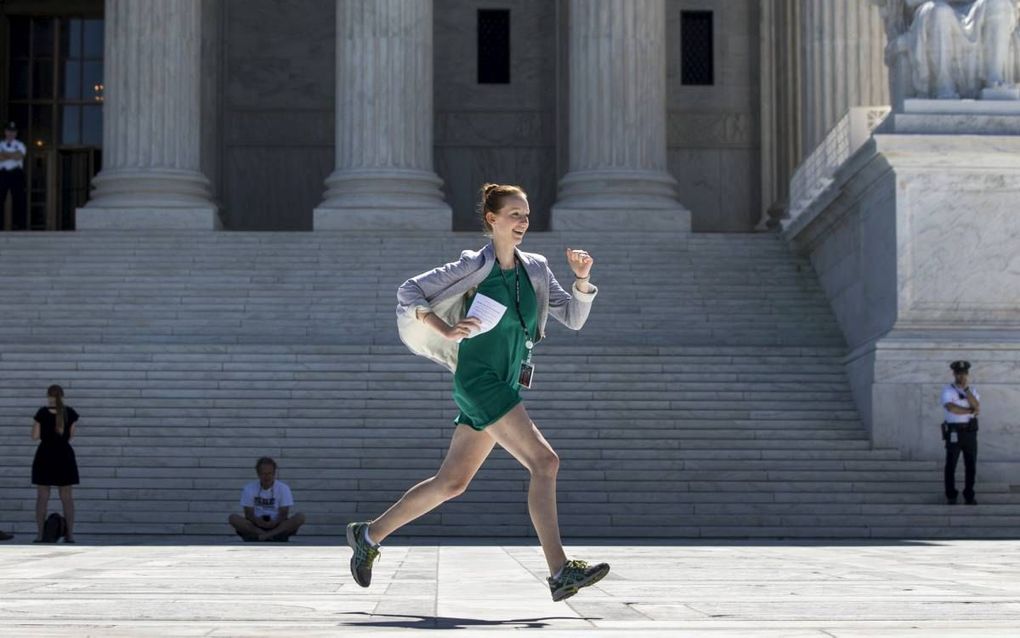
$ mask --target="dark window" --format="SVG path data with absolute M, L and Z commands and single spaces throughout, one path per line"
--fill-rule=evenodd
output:
M 87 58 L 102 59 L 104 52 L 104 24 L 102 20 L 91 19 L 83 20 L 83 32 L 84 36 L 83 47 L 83 57 Z
M 681 81 L 683 85 L 714 85 L 713 26 L 713 13 L 709 11 L 682 11 L 681 16 Z
M 31 54 L 30 47 L 30 42 L 31 22 L 29 18 L 17 17 L 11 17 L 9 33 L 10 35 L 10 53 L 12 57 L 23 58 L 29 58 Z
M 55 25 L 53 20 L 43 18 L 32 21 L 33 56 L 37 58 L 52 58 L 54 55 L 54 35 Z
M 478 10 L 478 58 L 477 62 L 478 72 L 478 84 L 510 84 L 510 10 Z
M 102 145 L 102 107 L 99 105 L 88 105 L 83 107 L 82 112 L 82 144 L 89 146 L 93 146 L 98 147 Z

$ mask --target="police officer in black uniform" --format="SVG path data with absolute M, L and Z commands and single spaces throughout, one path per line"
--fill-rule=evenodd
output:
M 17 139 L 17 124 L 12 121 L 6 124 L 4 131 L 4 139 L 0 143 L 0 229 L 2 229 L 2 215 L 8 192 L 12 194 L 12 230 L 18 230 L 26 229 L 27 220 L 26 182 L 24 168 L 24 159 L 27 153 L 25 145 Z
M 954 383 L 944 386 L 941 396 L 941 403 L 945 412 L 945 419 L 942 426 L 943 439 L 946 447 L 946 460 L 944 472 L 944 484 L 947 501 L 950 505 L 957 504 L 958 493 L 955 484 L 955 470 L 961 451 L 964 459 L 965 473 L 965 483 L 963 494 L 966 504 L 977 505 L 974 490 L 976 468 L 978 417 L 980 410 L 980 397 L 975 388 L 968 385 L 970 363 L 966 361 L 955 361 L 949 364 L 954 376 Z

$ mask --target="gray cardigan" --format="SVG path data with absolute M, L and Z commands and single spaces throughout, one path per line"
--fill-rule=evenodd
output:
M 451 326 L 459 322 L 466 314 L 466 299 L 487 277 L 496 261 L 492 242 L 478 251 L 464 251 L 459 260 L 434 269 L 407 280 L 398 289 L 397 321 L 400 338 L 411 351 L 439 363 L 452 371 L 456 371 L 458 343 L 445 338 L 416 318 L 418 310 L 434 313 Z M 597 289 L 593 286 L 590 292 L 582 292 L 574 285 L 572 295 L 562 288 L 552 273 L 544 256 L 517 250 L 517 254 L 535 291 L 539 310 L 539 341 L 544 338 L 547 319 L 550 314 L 569 328 L 579 330 L 587 320 Z

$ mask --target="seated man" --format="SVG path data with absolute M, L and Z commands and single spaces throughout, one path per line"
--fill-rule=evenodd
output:
M 303 514 L 290 514 L 290 509 L 293 505 L 293 498 L 290 488 L 283 482 L 276 480 L 277 464 L 271 457 L 261 457 L 256 464 L 256 470 L 259 480 L 247 484 L 242 491 L 241 504 L 245 515 L 231 514 L 228 522 L 245 541 L 287 541 L 306 520 Z

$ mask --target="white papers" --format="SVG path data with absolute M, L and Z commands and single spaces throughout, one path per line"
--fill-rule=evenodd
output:
M 494 328 L 499 322 L 507 310 L 506 306 L 482 294 L 476 294 L 466 316 L 479 318 L 480 324 L 480 328 L 470 334 L 468 338 L 484 333 Z

